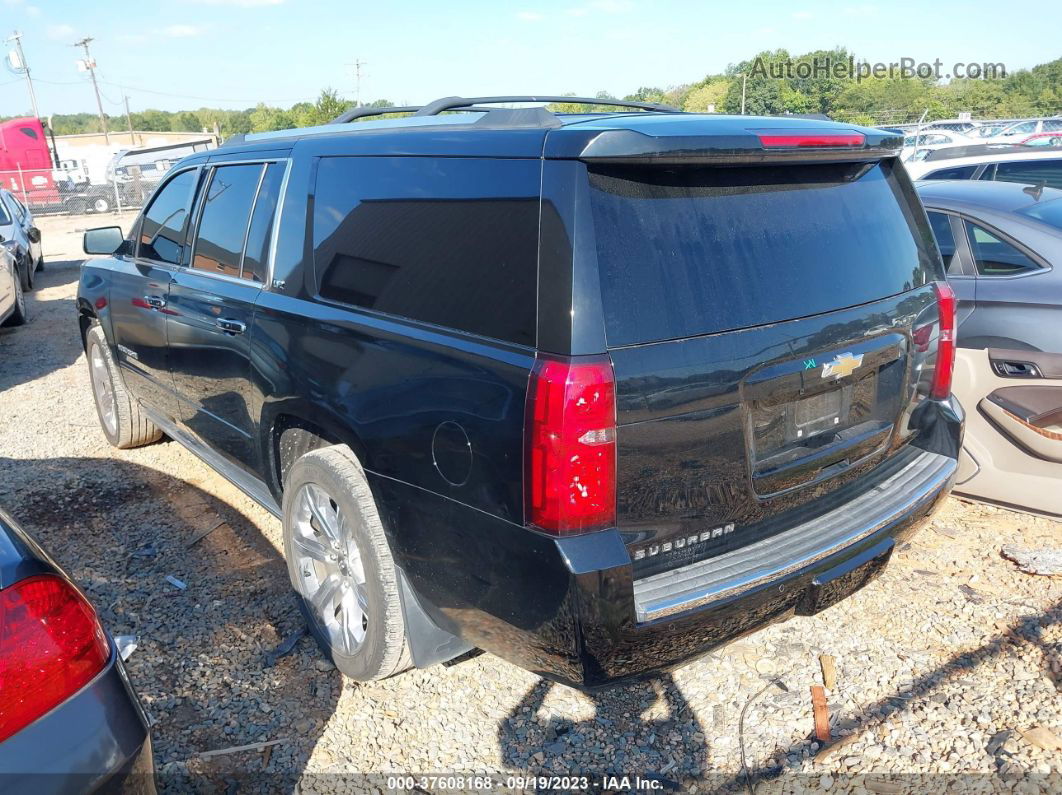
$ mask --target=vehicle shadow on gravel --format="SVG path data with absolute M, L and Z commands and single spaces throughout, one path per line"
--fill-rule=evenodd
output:
M 45 270 L 37 272 L 34 289 L 26 294 L 28 324 L 20 327 L 0 327 L 0 393 L 20 384 L 31 381 L 68 366 L 82 353 L 73 298 L 53 298 L 46 296 L 49 289 L 66 285 L 78 279 L 81 260 L 46 261 Z M 33 334 L 34 327 L 44 327 L 52 324 L 67 328 L 70 334 L 56 335 Z
M 566 776 L 592 774 L 594 787 L 600 786 L 602 776 L 640 776 L 642 780 L 655 779 L 664 789 L 675 789 L 680 781 L 700 777 L 706 769 L 708 756 L 704 729 L 679 688 L 669 674 L 658 678 L 619 686 L 587 694 L 593 703 L 594 716 L 580 722 L 542 712 L 543 705 L 554 683 L 543 680 L 534 685 L 499 726 L 499 745 L 504 763 L 509 767 L 535 774 Z
M 305 627 L 291 592 L 285 562 L 261 531 L 238 510 L 194 486 L 147 467 L 113 458 L 60 458 L 23 460 L 0 457 L 0 501 L 85 589 L 112 635 L 135 635 L 138 645 L 126 665 L 150 718 L 160 788 L 171 791 L 294 791 L 324 727 L 334 713 L 342 688 L 341 676 L 323 658 L 308 636 L 302 634 L 289 653 L 276 657 L 272 652 Z M 201 757 L 199 753 L 279 740 L 269 747 Z
M 913 710 L 948 683 L 983 665 L 991 665 L 997 658 L 1010 654 L 1037 653 L 1045 676 L 1062 695 L 1062 645 L 1055 640 L 1062 625 L 1062 599 L 1041 612 L 1031 612 L 1005 625 L 997 624 L 998 633 L 992 635 L 981 645 L 953 655 L 944 662 L 914 679 L 909 687 L 858 708 L 858 714 L 838 714 L 836 722 L 831 721 L 832 745 L 844 745 L 848 737 L 855 739 L 886 722 L 897 713 Z M 1011 755 L 1003 748 L 1004 736 L 1017 736 L 1017 731 L 999 732 L 989 742 L 985 751 L 992 756 L 997 773 L 1007 782 L 980 782 L 991 786 L 992 790 L 1007 789 L 1028 773 L 1011 761 Z M 889 774 L 875 775 L 870 783 L 873 791 L 941 791 L 941 781 L 955 781 L 957 777 L 943 777 L 940 773 L 928 774 L 921 778 L 915 773 L 892 777 L 902 789 L 890 790 Z M 779 778 L 785 773 L 784 768 L 764 766 L 749 770 L 751 785 Z M 737 776 L 717 783 L 720 790 L 738 789 L 746 784 L 744 776 Z M 809 736 L 806 740 L 784 749 L 785 753 L 810 752 L 814 737 Z M 1044 791 L 1045 778 L 1034 775 L 1030 778 L 1031 791 Z M 861 775 L 864 784 L 870 779 Z M 828 744 L 820 753 L 831 748 Z

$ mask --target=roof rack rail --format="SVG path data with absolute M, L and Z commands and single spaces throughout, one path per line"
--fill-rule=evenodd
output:
M 527 102 L 574 103 L 634 108 L 656 112 L 674 113 L 683 111 L 677 108 L 663 104 L 621 100 L 565 96 L 539 96 L 516 95 L 512 96 L 500 96 L 467 98 L 455 96 L 437 99 L 420 108 L 415 112 L 414 116 L 433 116 L 448 110 L 484 110 L 472 106 L 481 105 Z
M 387 106 L 383 107 L 367 106 L 362 106 L 348 110 L 334 119 L 329 123 L 336 124 L 347 123 L 360 118 L 396 113 L 415 113 L 425 106 Z M 486 112 L 493 109 L 486 107 L 461 107 L 463 111 Z

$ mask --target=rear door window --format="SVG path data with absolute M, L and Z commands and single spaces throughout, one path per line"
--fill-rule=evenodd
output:
M 927 180 L 953 180 L 970 179 L 977 169 L 976 165 L 964 166 L 942 169 L 930 173 L 920 178 Z
M 226 166 L 214 168 L 206 186 L 198 232 L 193 251 L 191 267 L 197 270 L 234 277 L 240 277 L 241 260 L 253 202 L 262 176 L 264 164 L 255 164 Z
M 322 298 L 524 345 L 535 343 L 540 161 L 450 158 L 326 157 L 319 161 L 313 208 L 314 264 Z
M 180 265 L 186 234 L 187 222 L 194 189 L 198 180 L 199 170 L 194 168 L 176 175 L 156 194 L 144 215 L 141 225 L 138 256 L 173 265 Z
M 944 275 L 930 245 L 931 234 L 920 208 L 915 214 L 912 198 L 896 179 L 891 162 L 867 164 L 723 167 L 596 166 L 590 169 L 591 201 L 609 346 L 618 346 L 713 333 L 816 314 L 873 301 L 918 287 Z

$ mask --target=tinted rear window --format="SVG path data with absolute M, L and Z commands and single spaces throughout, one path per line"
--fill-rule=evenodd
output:
M 872 164 L 752 167 L 596 167 L 589 177 L 609 346 L 615 346 L 692 336 L 781 321 L 865 303 L 918 287 L 942 275 L 932 253 L 930 230 L 899 186 L 889 164 Z
M 319 164 L 313 212 L 314 263 L 323 298 L 525 345 L 535 345 L 540 165 L 539 161 L 409 157 L 405 158 L 324 157 Z

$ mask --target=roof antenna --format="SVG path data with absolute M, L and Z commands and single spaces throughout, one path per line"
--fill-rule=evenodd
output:
M 1039 201 L 1041 198 L 1046 184 L 1046 180 L 1040 180 L 1034 185 L 1030 185 L 1023 188 L 1023 192 L 1032 197 L 1035 201 Z

